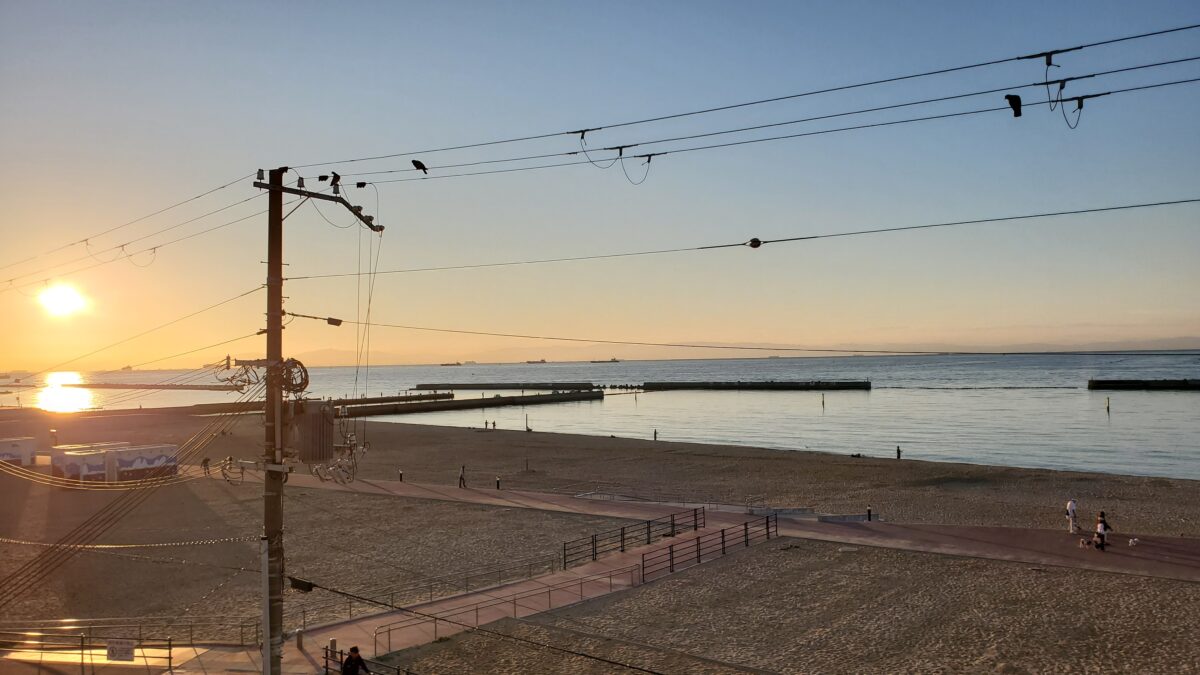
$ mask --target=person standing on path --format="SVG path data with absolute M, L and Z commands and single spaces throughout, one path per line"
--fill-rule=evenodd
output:
M 1068 530 L 1070 534 L 1076 534 L 1078 531 L 1076 512 L 1076 501 L 1074 498 L 1070 498 L 1066 504 L 1066 516 L 1068 520 Z
M 341 673 L 344 675 L 358 675 L 359 672 L 369 674 L 370 672 L 360 654 L 357 646 L 352 646 L 348 655 L 341 665 Z
M 458 480 L 458 488 L 466 488 L 465 469 L 465 465 L 462 465 L 460 469 L 460 474 Z
M 1107 536 L 1112 530 L 1105 518 L 1105 512 L 1101 511 L 1097 516 L 1096 525 L 1096 548 L 1099 550 L 1104 550 L 1107 542 Z
M 207 457 L 203 457 L 201 464 L 203 472 L 203 475 L 208 476 L 210 475 L 210 459 Z

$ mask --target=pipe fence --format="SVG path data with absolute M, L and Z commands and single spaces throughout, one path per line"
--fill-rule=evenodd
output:
M 642 581 L 645 582 L 725 555 L 732 550 L 748 547 L 755 543 L 778 537 L 777 515 L 772 514 L 747 521 L 740 525 L 728 527 L 716 532 L 700 535 L 691 540 L 672 544 L 642 554 Z
M 92 637 L 85 632 L 74 634 L 31 630 L 27 631 L 0 631 L 0 652 L 20 653 L 24 652 L 40 654 L 50 652 L 62 655 L 77 653 L 79 657 L 80 674 L 87 673 L 89 664 L 94 672 L 96 659 L 107 662 L 108 639 L 114 638 L 134 640 L 134 663 L 139 663 L 149 669 L 163 667 L 168 673 L 173 670 L 173 647 L 176 643 L 169 635 L 163 640 L 143 640 L 128 634 L 122 637 L 112 636 L 105 638 Z M 148 654 L 146 650 L 153 648 L 162 649 L 162 655 Z M 66 659 L 60 659 L 63 668 L 52 672 L 66 672 Z M 45 665 L 34 665 L 39 672 Z
M 648 545 L 661 538 L 673 537 L 683 531 L 699 529 L 705 527 L 705 507 L 700 507 L 631 525 L 623 526 L 563 543 L 562 562 L 563 570 L 587 562 L 594 561 L 607 554 L 615 552 L 625 552 L 628 547 Z
M 383 613 L 391 610 L 380 607 L 379 603 L 395 606 L 431 601 L 438 598 L 529 578 L 557 571 L 559 559 L 556 555 L 523 560 L 500 566 L 476 568 L 406 584 L 380 587 L 356 593 L 377 603 L 345 598 L 299 605 L 285 609 L 285 628 L 306 630 L 312 626 L 351 619 L 357 616 Z
M 378 626 L 374 631 L 374 654 L 393 652 L 393 633 L 408 629 L 420 631 L 427 640 L 434 640 L 504 618 L 528 616 L 615 591 L 619 582 L 625 587 L 637 586 L 641 577 L 641 567 L 635 564 L 614 569 L 605 573 L 580 577 L 541 587 L 513 593 L 507 596 L 495 596 L 476 602 L 409 617 Z

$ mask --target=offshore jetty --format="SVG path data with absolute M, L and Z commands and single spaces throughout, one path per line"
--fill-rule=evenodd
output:
M 727 382 L 717 381 L 715 382 L 647 382 L 641 387 L 646 391 L 691 390 L 765 390 L 769 391 L 850 390 L 871 390 L 870 381 L 745 381 Z
M 1094 379 L 1088 381 L 1088 390 L 1147 390 L 1178 391 L 1182 390 L 1195 391 L 1200 391 L 1200 379 L 1156 380 L 1098 380 Z
M 501 396 L 448 400 L 435 400 L 419 402 L 378 404 L 347 406 L 339 417 L 362 417 L 380 415 L 406 414 L 452 410 L 477 409 L 507 406 L 520 406 L 585 401 L 602 400 L 605 392 L 596 390 L 508 396 Z
M 590 390 L 598 388 L 593 383 L 575 382 L 515 382 L 513 383 L 435 383 L 417 384 L 409 389 L 414 390 L 528 390 L 567 391 Z

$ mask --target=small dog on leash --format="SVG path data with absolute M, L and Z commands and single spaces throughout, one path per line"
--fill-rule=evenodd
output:
M 1133 546 L 1137 546 L 1139 543 L 1139 539 L 1135 538 L 1130 538 L 1128 541 L 1128 546 L 1132 547 Z
M 1078 548 L 1090 548 L 1092 545 L 1092 541 L 1087 538 L 1080 538 L 1078 542 Z

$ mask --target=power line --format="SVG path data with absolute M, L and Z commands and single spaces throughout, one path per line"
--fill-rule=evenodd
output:
M 7 283 L 11 284 L 19 279 L 38 275 L 53 269 L 69 265 L 89 259 L 97 260 L 96 255 L 105 253 L 117 252 L 116 256 L 109 260 L 101 261 L 101 264 L 107 264 L 122 258 L 130 258 L 135 254 L 157 249 L 159 246 L 149 248 L 133 253 L 126 253 L 125 248 L 130 245 L 156 236 L 227 210 L 263 196 L 260 194 L 256 194 L 249 197 L 145 235 L 129 240 L 121 244 L 93 252 L 89 249 L 86 254 L 77 258 L 48 266 L 42 269 L 17 275 L 6 280 Z M 86 244 L 88 240 L 81 240 Z
M 622 155 L 624 147 L 616 146 L 619 154 L 615 157 L 607 157 L 602 159 L 644 159 L 648 162 L 655 157 L 698 151 L 724 148 L 845 132 L 1000 112 L 1008 112 L 1012 109 L 1007 105 L 1001 106 L 857 125 L 721 143 L 688 147 L 634 155 Z M 593 164 L 591 158 L 586 160 L 495 170 L 372 181 L 367 184 L 381 184 L 454 178 Z M 1092 98 L 1199 82 L 1200 78 L 1185 79 L 1085 95 L 1076 98 Z M 1026 104 L 1026 107 L 1049 104 L 1045 101 Z M 641 145 L 648 145 L 661 141 L 647 141 Z
M 1010 57 L 886 78 L 725 105 L 684 112 L 592 126 L 570 130 L 529 135 L 475 143 L 400 152 L 379 155 L 297 165 L 293 168 L 307 168 L 317 166 L 330 166 L 415 155 L 483 147 L 563 136 L 579 135 L 582 139 L 588 133 L 712 113 L 811 96 L 958 72 L 1039 57 L 1049 53 L 1062 53 L 1163 35 L 1200 28 L 1200 24 L 1192 24 L 1173 28 L 1092 42 L 1073 47 L 1051 50 L 1035 54 Z
M 636 147 L 740 133 L 824 120 L 955 100 L 985 95 L 1068 82 L 1190 62 L 1200 60 L 1200 56 L 1189 57 L 1098 72 L 1054 80 L 1028 83 L 906 102 L 750 126 L 614 145 L 592 149 L 591 152 L 624 151 Z M 588 150 L 570 151 L 458 163 L 426 166 L 425 169 L 436 170 L 462 168 L 502 163 L 575 156 L 586 154 Z M 404 168 L 345 174 L 353 177 L 417 172 L 423 170 L 410 167 Z M 612 158 L 605 157 L 599 161 L 618 160 L 620 156 Z
M 89 236 L 49 250 L 42 254 L 32 256 L 25 259 L 0 266 L 1 270 L 48 255 L 116 231 L 143 221 L 232 186 L 254 175 L 248 174 L 201 193 L 121 224 L 93 234 Z
M 59 272 L 43 279 L 15 285 L 11 284 L 4 288 L 0 288 L 0 293 L 12 290 L 17 290 L 34 286 L 48 282 L 51 277 L 59 278 L 73 275 L 99 267 L 143 253 L 153 251 L 207 234 L 262 215 L 268 213 L 265 209 L 212 227 L 127 254 L 108 261 L 101 261 L 87 266 L 64 272 Z M 301 200 L 292 200 L 284 203 L 288 205 Z
M 376 322 L 370 322 L 369 326 L 438 333 L 581 343 L 697 349 L 775 352 L 899 355 L 912 355 L 1035 356 L 1049 355 L 1108 356 L 1130 356 L 1131 352 L 1100 352 L 1078 351 L 980 352 L 969 351 L 885 350 L 831 348 L 724 345 L 692 343 L 661 342 L 554 336 L 443 328 Z M 1162 352 L 1147 353 L 1146 356 L 1200 356 L 1200 350 L 1196 351 Z M 360 323 L 345 319 L 344 323 Z M 306 318 L 310 317 L 292 314 Z
M 665 675 L 657 671 L 575 650 L 570 649 L 477 626 L 436 615 L 353 594 L 310 581 L 289 577 L 295 581 L 360 601 L 397 610 L 423 618 L 432 619 L 461 627 L 472 632 L 477 632 L 494 638 L 511 640 L 528 646 L 532 646 L 592 660 L 627 669 L 657 675 Z
M 0 581 L 6 593 L 0 596 L 0 610 L 10 604 L 81 551 L 80 546 L 90 543 L 117 524 L 143 503 L 163 485 L 151 485 L 146 489 L 134 489 L 125 492 L 78 525 L 65 535 L 52 547 L 19 567 Z M 231 426 L 237 422 L 238 415 L 227 414 L 218 416 L 181 445 L 176 457 L 178 461 L 186 460 L 202 449 L 216 437 L 215 429 Z M 266 386 L 264 382 L 243 396 L 245 400 L 255 397 Z M 164 469 L 155 469 L 161 479 Z
M 379 275 L 462 270 L 569 262 L 587 261 L 744 247 L 756 248 L 764 244 L 867 235 L 910 230 L 928 229 L 1035 219 L 1188 204 L 1200 202 L 1200 197 L 1175 200 L 1129 204 L 1081 209 L 952 221 L 934 223 L 790 237 L 764 240 L 756 238 L 741 242 L 603 254 L 484 263 L 389 270 L 382 270 L 374 273 Z M 287 281 L 364 276 L 368 273 L 356 272 L 290 276 Z M 325 318 L 292 314 L 306 318 Z
M 262 290 L 264 286 L 258 286 L 231 297 L 185 315 L 171 320 L 131 336 L 79 356 L 74 357 L 50 367 L 43 369 L 31 374 L 30 377 L 56 370 L 61 367 L 107 350 L 161 329 L 180 322 L 229 303 Z

